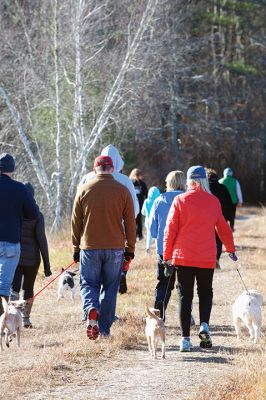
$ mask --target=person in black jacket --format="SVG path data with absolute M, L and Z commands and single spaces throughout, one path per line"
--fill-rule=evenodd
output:
M 225 185 L 219 183 L 218 178 L 218 176 L 215 170 L 211 169 L 206 169 L 206 173 L 208 180 L 210 189 L 212 194 L 217 197 L 220 201 L 222 209 L 222 213 L 226 221 L 230 221 L 231 209 L 231 204 L 232 204 L 230 195 L 228 190 Z M 215 233 L 216 237 L 217 253 L 217 260 L 216 267 L 220 269 L 219 261 L 222 251 L 222 243 L 217 233 Z
M 142 221 L 142 217 L 141 210 L 145 199 L 147 198 L 148 194 L 148 189 L 146 184 L 143 180 L 141 172 L 141 170 L 137 168 L 134 168 L 131 172 L 129 176 L 135 188 L 136 193 L 139 203 L 139 207 L 140 209 L 139 213 L 136 218 L 137 231 L 136 233 L 139 240 L 143 240 L 143 235 L 142 228 L 143 230 Z
M 5 298 L 8 301 L 11 286 L 14 275 L 20 256 L 20 249 L 21 227 L 23 218 L 34 219 L 38 218 L 39 213 L 39 209 L 32 195 L 27 190 L 23 184 L 12 179 L 12 176 L 15 169 L 15 162 L 13 157 L 6 153 L 0 154 L 0 296 Z M 0 299 L 0 316 L 4 311 Z
M 18 300 L 21 287 L 22 285 L 23 295 L 23 300 L 27 300 L 32 298 L 34 294 L 34 285 L 41 261 L 40 253 L 42 257 L 44 268 L 44 273 L 46 277 L 51 276 L 51 271 L 49 257 L 47 238 L 46 239 L 44 217 L 40 211 L 38 218 L 33 220 L 23 219 L 21 239 L 21 253 L 19 262 L 16 270 L 11 288 L 11 294 L 10 296 L 11 300 Z M 30 300 L 26 305 L 22 314 L 23 320 L 23 326 L 27 328 L 32 326 L 30 319 L 31 308 L 33 303 Z M 28 182 L 24 184 L 29 193 L 34 197 L 34 190 L 32 185 Z

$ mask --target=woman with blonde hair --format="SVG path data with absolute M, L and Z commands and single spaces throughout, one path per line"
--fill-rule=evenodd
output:
M 197 283 L 197 289 L 199 300 L 199 306 L 200 328 L 199 332 L 200 342 L 200 347 L 207 349 L 212 347 L 212 342 L 209 330 L 209 323 L 212 306 L 213 291 L 212 284 L 214 271 L 216 264 L 216 252 L 215 229 L 229 254 L 236 259 L 234 242 L 231 229 L 223 217 L 220 202 L 210 191 L 204 167 L 200 166 L 191 166 L 187 172 L 187 192 L 175 197 L 168 215 L 164 235 L 163 259 L 168 266 L 173 265 L 177 270 L 178 287 L 180 303 L 179 312 L 182 338 L 180 344 L 180 351 L 185 352 L 190 351 L 192 347 L 190 340 L 190 332 L 191 310 L 195 279 Z
M 136 225 L 137 225 L 136 229 L 137 229 L 136 233 L 139 240 L 143 240 L 143 234 L 142 217 L 141 210 L 144 202 L 148 195 L 148 189 L 146 184 L 143 180 L 143 177 L 140 169 L 136 168 L 134 168 L 131 172 L 129 176 L 134 186 L 136 194 L 139 204 L 139 212 L 136 218 Z
M 158 282 L 155 289 L 155 308 L 159 309 L 161 318 L 165 319 L 165 312 L 171 296 L 171 293 L 174 288 L 176 275 L 174 272 L 170 278 L 169 278 L 164 275 L 163 257 L 163 245 L 164 231 L 169 210 L 175 197 L 183 193 L 185 189 L 185 183 L 184 172 L 177 170 L 168 173 L 165 180 L 166 184 L 166 192 L 162 193 L 155 201 L 151 210 L 149 222 L 151 237 L 156 239 L 157 261 L 157 278 Z

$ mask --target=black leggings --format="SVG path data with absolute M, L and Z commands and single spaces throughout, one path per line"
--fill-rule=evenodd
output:
M 211 315 L 213 292 L 212 285 L 214 269 L 193 267 L 182 267 L 178 266 L 177 275 L 178 280 L 179 300 L 180 304 L 179 309 L 180 323 L 181 333 L 183 337 L 190 337 L 191 310 L 193 297 L 195 278 L 197 282 L 197 289 L 199 300 L 199 311 L 200 323 L 205 322 L 209 325 L 210 313 Z
M 171 295 L 173 288 L 174 290 L 176 272 L 174 271 L 171 277 L 166 277 L 164 274 L 164 268 L 162 264 L 163 257 L 160 254 L 158 257 L 157 272 L 157 276 L 158 282 L 155 289 L 155 300 L 154 307 L 160 310 L 160 317 L 164 319 L 165 321 L 165 311 L 169 302 Z
M 136 218 L 136 234 L 139 239 L 142 239 L 143 237 L 143 230 L 142 219 L 142 215 L 140 211 Z
M 23 295 L 23 300 L 26 300 L 33 297 L 34 292 L 33 291 L 34 285 L 38 271 L 39 267 L 39 265 L 33 266 L 28 266 L 18 265 L 15 273 L 11 287 L 11 291 L 19 293 L 22 285 Z M 23 285 L 22 282 L 22 278 L 23 280 Z

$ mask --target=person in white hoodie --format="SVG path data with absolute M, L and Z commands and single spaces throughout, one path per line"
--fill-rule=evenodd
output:
M 120 172 L 124 166 L 124 162 L 117 148 L 111 144 L 102 149 L 101 155 L 111 157 L 114 165 L 114 170 L 113 175 L 114 179 L 126 187 L 130 192 L 133 200 L 135 215 L 135 217 L 139 214 L 139 203 L 136 194 L 134 186 L 132 182 L 127 175 Z M 84 184 L 96 176 L 93 170 L 85 175 L 84 175 L 79 184 L 80 185 Z
M 101 156 L 108 156 L 113 160 L 114 170 L 113 175 L 114 179 L 120 183 L 128 189 L 132 197 L 134 206 L 135 218 L 139 213 L 140 209 L 139 206 L 139 202 L 136 193 L 135 188 L 130 178 L 126 175 L 120 172 L 124 166 L 124 162 L 117 148 L 111 144 L 102 149 Z M 122 295 L 127 292 L 126 272 L 122 272 L 120 282 L 119 291 Z M 79 184 L 79 186 L 84 184 L 95 177 L 97 175 L 92 171 L 84 175 Z

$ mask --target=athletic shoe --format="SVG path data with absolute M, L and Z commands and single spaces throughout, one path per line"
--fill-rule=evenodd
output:
M 192 344 L 190 340 L 191 339 L 182 338 L 180 342 L 180 352 L 190 352 L 192 349 Z
M 123 273 L 122 273 L 120 278 L 119 293 L 122 294 L 123 294 L 127 292 L 127 288 L 126 275 Z
M 207 323 L 203 322 L 202 324 L 201 322 L 199 333 L 199 338 L 201 339 L 200 343 L 200 347 L 206 349 L 212 348 L 212 342 L 211 337 L 209 332 L 209 328 Z
M 87 320 L 87 337 L 91 340 L 95 340 L 97 339 L 99 335 L 98 318 L 98 313 L 96 309 L 91 309 L 88 315 Z

